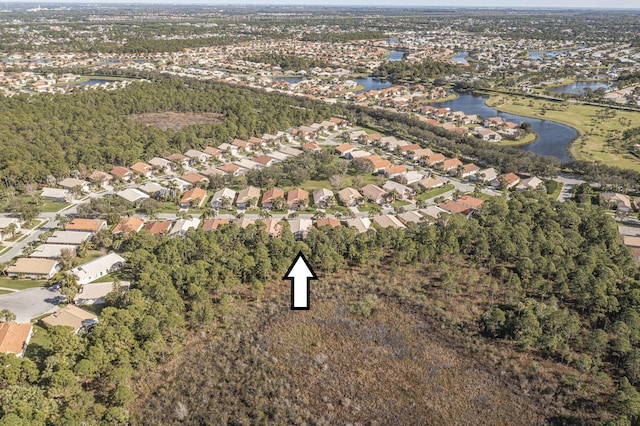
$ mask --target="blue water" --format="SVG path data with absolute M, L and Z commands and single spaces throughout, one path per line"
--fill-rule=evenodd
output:
M 531 59 L 537 60 L 539 59 L 543 59 L 545 56 L 550 58 L 554 58 L 561 54 L 565 54 L 570 50 L 557 50 L 555 51 L 530 51 L 528 52 L 530 60 Z
M 389 61 L 400 61 L 404 58 L 405 54 L 405 52 L 401 51 L 392 50 L 388 58 Z
M 453 60 L 453 61 L 464 64 L 468 64 L 468 62 L 466 59 L 466 57 L 470 54 L 467 52 L 458 52 L 458 54 L 450 59 Z
M 609 91 L 611 88 L 608 84 L 601 82 L 575 82 L 575 83 L 554 87 L 546 89 L 552 92 L 557 93 L 584 94 L 584 89 L 589 88 L 594 91 L 600 88 L 604 88 Z
M 459 97 L 454 100 L 431 105 L 443 108 L 451 108 L 452 111 L 462 111 L 471 115 L 475 114 L 485 118 L 497 116 L 504 118 L 509 121 L 517 123 L 527 122 L 531 123 L 533 131 L 538 135 L 537 139 L 533 142 L 524 146 L 523 149 L 540 155 L 557 157 L 561 162 L 566 162 L 571 159 L 567 152 L 567 147 L 578 135 L 576 130 L 566 125 L 551 121 L 525 117 L 512 114 L 504 113 L 498 111 L 485 105 L 485 101 L 490 97 L 486 96 L 476 96 L 469 93 L 458 93 Z
M 368 91 L 373 90 L 378 90 L 389 87 L 393 84 L 386 80 L 382 80 L 371 77 L 367 77 L 365 78 L 361 78 L 354 80 L 365 88 L 361 90 L 353 93 L 358 94 Z
M 275 77 L 271 79 L 274 81 L 285 81 L 291 84 L 295 84 L 300 82 L 304 80 L 303 78 L 297 77 Z

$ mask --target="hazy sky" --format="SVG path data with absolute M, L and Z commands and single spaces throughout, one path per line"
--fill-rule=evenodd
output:
M 188 4 L 234 5 L 249 4 L 263 5 L 267 4 L 286 5 L 305 5 L 346 6 L 350 5 L 367 6 L 452 6 L 457 7 L 461 6 L 476 7 L 542 7 L 565 8 L 627 8 L 640 9 L 640 2 L 636 0 L 612 0 L 604 2 L 600 0 L 531 0 L 523 3 L 517 0 L 486 0 L 482 1 L 466 0 L 342 0 L 216 0 L 187 0 L 183 1 L 169 0 L 154 1 L 144 0 L 40 0 L 17 1 L 4 3 L 29 3 L 33 4 L 60 3 L 118 3 L 135 4 L 133 3 Z

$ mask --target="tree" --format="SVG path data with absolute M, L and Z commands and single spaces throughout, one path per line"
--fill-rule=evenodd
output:
M 53 276 L 48 282 L 49 285 L 58 284 L 60 285 L 60 293 L 67 298 L 67 302 L 71 302 L 79 290 L 78 278 L 73 274 L 69 272 L 59 272 Z
M 0 310 L 0 321 L 3 322 L 12 322 L 16 320 L 16 315 L 11 311 L 5 308 L 5 309 Z
M 70 223 L 71 219 L 67 216 L 63 214 L 58 213 L 55 218 L 58 223 L 59 226 L 64 230 L 66 229 L 66 225 Z
M 11 222 L 5 227 L 4 232 L 12 237 L 9 238 L 13 238 L 18 228 L 17 224 L 15 222 Z

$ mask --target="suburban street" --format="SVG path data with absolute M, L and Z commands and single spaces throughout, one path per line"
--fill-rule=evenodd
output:
M 29 322 L 32 318 L 40 316 L 58 309 L 58 304 L 65 300 L 60 294 L 58 290 L 54 290 L 48 287 L 38 287 L 14 292 L 4 295 L 0 295 L 0 310 L 7 309 L 16 314 L 16 322 L 21 323 Z

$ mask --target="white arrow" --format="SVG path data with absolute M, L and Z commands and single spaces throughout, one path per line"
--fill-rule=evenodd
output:
M 300 251 L 283 278 L 291 280 L 291 310 L 310 310 L 310 289 L 309 280 L 313 279 L 317 280 L 318 278 L 310 266 L 307 260 Z

